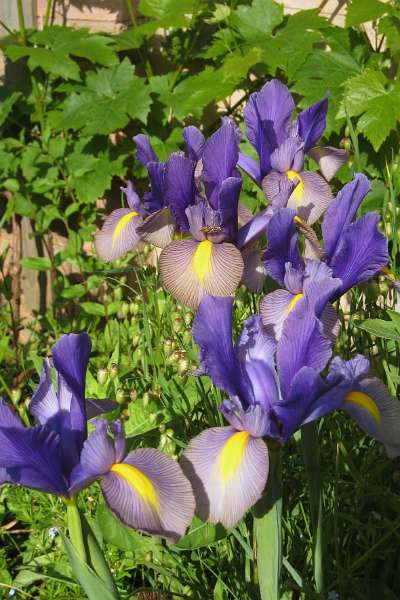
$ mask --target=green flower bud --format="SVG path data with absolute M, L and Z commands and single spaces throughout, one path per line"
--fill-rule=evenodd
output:
M 118 403 L 119 404 L 123 404 L 126 398 L 126 394 L 124 390 L 122 388 L 118 388 L 116 391 L 116 400 Z
M 161 434 L 165 433 L 166 429 L 166 427 L 165 423 L 162 423 L 161 425 L 160 423 L 159 430 Z
M 186 354 L 187 353 L 181 352 L 180 355 L 179 359 L 177 363 L 177 370 L 180 375 L 186 374 L 189 368 L 189 360 Z
M 138 345 L 140 341 L 140 335 L 137 334 L 132 337 L 132 344 L 134 347 L 138 346 Z
M 114 293 L 113 293 L 115 301 L 116 300 L 122 300 L 123 296 L 123 289 L 120 287 L 118 287 L 114 289 Z
M 131 389 L 129 393 L 129 397 L 131 402 L 132 402 L 136 401 L 137 397 L 137 391 L 135 389 Z
M 192 323 L 193 315 L 191 313 L 187 312 L 184 316 L 184 321 L 187 327 L 190 327 Z
M 168 428 L 165 433 L 168 438 L 172 439 L 174 436 L 174 430 L 172 428 Z
M 127 276 L 125 275 L 120 277 L 120 282 L 122 286 L 126 284 L 127 280 Z
M 164 353 L 166 357 L 169 357 L 172 353 L 174 349 L 175 345 L 175 341 L 170 338 L 166 338 L 164 341 L 163 348 Z
M 192 339 L 192 333 L 191 329 L 186 329 L 183 333 L 182 337 L 183 341 L 185 344 L 189 344 Z
M 126 302 L 123 302 L 122 306 L 121 311 L 124 317 L 126 317 L 129 313 L 130 309 L 130 305 Z
M 148 419 L 150 424 L 154 424 L 157 418 L 157 413 L 152 412 L 152 413 L 149 414 Z
M 130 311 L 133 316 L 137 315 L 138 311 L 139 313 L 140 308 L 139 304 L 136 302 L 131 302 L 130 305 Z
M 113 380 L 117 377 L 118 373 L 118 366 L 116 363 L 112 363 L 110 367 L 110 379 Z
M 97 380 L 100 385 L 104 385 L 107 381 L 108 377 L 108 370 L 105 368 L 99 368 L 97 371 Z
M 17 388 L 13 388 L 11 391 L 11 400 L 14 406 L 18 405 L 19 402 L 21 398 L 21 390 Z
M 184 321 L 180 316 L 178 317 L 173 318 L 172 324 L 172 328 L 175 333 L 179 333 L 179 332 L 183 331 L 184 327 Z
M 150 394 L 147 392 L 145 392 L 142 398 L 144 408 L 145 407 L 147 407 L 150 401 Z
M 151 551 L 147 551 L 144 556 L 144 560 L 147 562 L 152 562 L 153 558 L 153 553 Z

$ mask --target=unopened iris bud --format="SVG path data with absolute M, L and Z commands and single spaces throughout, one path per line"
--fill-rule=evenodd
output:
M 133 316 L 135 316 L 139 311 L 140 307 L 138 303 L 136 302 L 131 302 L 130 305 L 130 311 Z
M 120 287 L 116 287 L 118 288 L 115 288 L 113 293 L 115 301 L 116 300 L 121 300 L 123 297 L 123 289 Z
M 189 366 L 189 361 L 186 355 L 184 355 L 181 352 L 181 356 L 177 364 L 177 370 L 180 375 L 187 373 Z
M 187 327 L 191 326 L 193 317 L 192 318 L 192 314 L 187 312 L 184 316 L 184 321 Z
M 97 380 L 100 385 L 104 385 L 107 381 L 108 377 L 108 370 L 105 368 L 99 368 L 97 371 Z
M 160 423 L 159 430 L 161 434 L 165 433 L 166 429 L 166 426 L 163 422 L 161 425 Z
M 185 344 L 189 344 L 192 338 L 192 333 L 191 329 L 186 329 L 183 333 L 182 337 L 183 341 Z
M 112 363 L 110 367 L 110 379 L 113 380 L 117 377 L 118 373 L 118 366 L 116 363 Z
M 157 418 L 157 413 L 153 413 L 155 412 L 149 414 L 148 419 L 150 424 L 154 424 Z
M 146 257 L 150 254 L 150 253 L 152 249 L 150 245 L 149 244 L 145 244 L 142 251 L 145 258 Z
M 21 390 L 17 388 L 13 388 L 11 391 L 11 399 L 13 404 L 16 405 L 18 404 L 21 398 Z
M 172 353 L 174 349 L 175 343 L 171 338 L 166 338 L 163 345 L 163 350 L 166 357 L 169 357 Z
M 184 320 L 179 316 L 177 317 L 175 317 L 172 322 L 172 328 L 175 333 L 181 332 L 184 328 Z
M 168 365 L 177 365 L 178 362 L 181 356 L 181 352 L 177 350 L 175 350 L 168 358 L 167 356 L 166 363 Z
M 125 285 L 127 281 L 127 276 L 123 275 L 125 276 L 121 276 L 120 279 L 120 281 L 121 285 Z
M 165 452 L 170 455 L 174 455 L 176 451 L 176 444 L 174 440 L 168 440 L 166 444 L 165 445 Z
M 140 336 L 137 334 L 132 337 L 132 344 L 135 348 L 139 343 L 140 341 Z
M 123 315 L 124 316 L 126 317 L 129 313 L 130 309 L 130 305 L 126 302 L 125 301 L 122 305 L 121 311 Z
M 129 395 L 130 401 L 135 402 L 137 398 L 137 391 L 133 389 L 131 391 L 130 389 Z
M 151 551 L 147 551 L 144 556 L 144 560 L 147 562 L 152 562 L 153 558 L 153 553 Z
M 168 438 L 172 439 L 174 436 L 174 430 L 172 428 L 168 428 L 165 433 Z
M 346 151 L 350 151 L 350 150 L 352 146 L 351 140 L 348 138 L 347 138 L 344 140 L 343 147 Z
M 126 396 L 125 392 L 122 388 L 118 388 L 116 391 L 116 400 L 119 404 L 123 404 L 126 398 Z
M 150 399 L 150 394 L 147 392 L 146 391 L 143 395 L 142 399 L 143 401 L 143 406 L 146 407 L 148 406 Z
M 126 409 L 121 412 L 120 419 L 123 421 L 127 421 L 129 418 L 129 411 Z

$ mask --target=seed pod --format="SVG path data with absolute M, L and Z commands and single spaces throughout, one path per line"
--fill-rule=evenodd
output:
M 120 287 L 118 287 L 114 289 L 114 293 L 113 293 L 115 301 L 116 300 L 122 300 L 123 296 L 123 289 Z
M 187 312 L 184 316 L 184 320 L 187 327 L 190 327 L 192 323 L 193 317 L 193 315 L 191 313 Z
M 118 404 L 122 404 L 124 403 L 126 399 L 126 395 L 125 391 L 121 388 L 118 388 L 116 391 L 116 402 L 117 400 Z
M 150 394 L 147 392 L 145 392 L 142 398 L 144 408 L 145 407 L 147 407 L 150 401 Z
M 164 340 L 163 349 L 164 353 L 166 357 L 169 357 L 172 353 L 174 349 L 175 343 L 171 338 L 167 338 Z
M 150 424 L 154 424 L 157 418 L 157 413 L 152 412 L 152 413 L 149 414 L 148 419 Z
M 116 363 L 112 363 L 110 367 L 110 379 L 113 380 L 117 377 L 118 373 L 118 366 Z
M 100 385 L 104 385 L 107 381 L 108 377 L 108 370 L 105 368 L 99 368 L 97 371 L 97 380 Z
M 129 314 L 130 310 L 130 306 L 127 302 L 123 302 L 121 310 L 122 314 L 126 317 Z
M 182 337 L 183 341 L 185 344 L 189 344 L 192 339 L 192 333 L 191 329 L 186 329 L 183 333 Z
M 130 305 L 130 311 L 133 316 L 134 316 L 139 312 L 140 308 L 139 304 L 136 302 L 131 302 Z
M 129 393 L 129 397 L 131 402 L 132 402 L 136 401 L 137 397 L 137 391 L 135 389 L 131 389 Z
M 185 325 L 183 320 L 182 317 L 178 316 L 176 317 L 174 317 L 172 323 L 172 328 L 175 333 L 179 333 L 179 332 L 183 331 Z

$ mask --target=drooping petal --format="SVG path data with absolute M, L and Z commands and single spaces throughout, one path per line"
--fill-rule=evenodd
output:
M 248 248 L 243 251 L 242 254 L 244 262 L 244 268 L 241 283 L 250 291 L 254 293 L 261 293 L 267 275 L 262 258 L 266 250 Z
M 347 184 L 341 189 L 336 198 L 330 205 L 324 217 L 322 225 L 322 230 L 324 241 L 324 249 L 329 260 L 334 255 L 341 237 L 347 227 L 354 219 L 361 203 L 371 188 L 369 181 L 365 175 L 358 173 L 351 182 Z
M 96 232 L 94 239 L 96 251 L 101 260 L 107 262 L 121 257 L 134 248 L 140 240 L 140 236 L 137 230 L 142 221 L 141 217 L 136 210 L 132 210 L 129 208 L 122 208 L 114 211 L 107 217 L 100 231 Z
M 342 280 L 342 284 L 337 292 L 336 297 L 340 296 L 353 286 L 369 279 L 378 273 L 384 265 L 386 265 L 389 259 L 387 238 L 378 230 L 379 215 L 375 213 L 368 213 L 356 221 L 348 226 L 342 235 L 337 250 L 330 263 L 334 276 Z
M 260 303 L 260 316 L 261 314 L 263 324 L 268 334 L 272 336 L 276 340 L 280 339 L 284 322 L 288 315 L 294 307 L 296 302 L 304 295 L 301 293 L 294 295 L 287 290 L 279 289 L 265 296 Z
M 327 383 L 338 386 L 341 383 L 353 385 L 354 382 L 366 377 L 369 370 L 369 361 L 362 355 L 359 354 L 350 360 L 346 361 L 338 356 L 334 357 L 330 364 L 329 371 L 327 378 Z
M 262 176 L 260 167 L 259 163 L 249 156 L 241 152 L 239 152 L 238 166 L 246 173 L 250 176 L 257 185 L 261 187 Z
M 325 212 L 333 198 L 329 184 L 318 174 L 310 171 L 303 171 L 300 173 L 292 173 L 289 171 L 286 175 L 298 181 L 288 201 L 287 207 L 297 211 L 298 216 L 304 221 L 310 225 L 317 221 L 321 215 Z
M 50 493 L 67 496 L 67 486 L 63 476 L 61 461 L 60 439 L 58 434 L 42 426 L 27 428 L 19 427 L 0 427 L 0 468 L 5 481 L 10 482 Z
M 141 200 L 135 190 L 134 185 L 132 181 L 128 181 L 127 187 L 120 187 L 121 190 L 125 195 L 128 205 L 131 210 L 136 210 L 139 214 L 143 213 Z
M 257 404 L 250 405 L 245 409 L 237 397 L 230 397 L 230 400 L 224 400 L 219 407 L 219 411 L 222 413 L 226 420 L 235 430 L 248 432 L 253 438 L 258 438 L 266 436 L 275 439 L 280 439 L 279 428 L 279 424 L 273 412 L 270 410 L 275 398 L 271 399 L 271 407 L 268 403 L 268 407 Z
M 325 98 L 315 103 L 306 109 L 299 113 L 297 118 L 298 126 L 298 133 L 304 142 L 304 149 L 306 152 L 312 148 L 318 141 L 322 135 L 326 127 L 326 117 L 328 109 L 328 97 Z
M 160 256 L 160 275 L 165 286 L 172 295 L 178 300 L 189 307 L 196 308 L 205 295 L 228 296 L 234 292 L 240 282 L 244 268 L 242 256 L 237 248 L 229 243 L 214 244 L 208 240 L 197 242 L 189 240 L 182 240 L 173 242 L 163 250 Z
M 201 159 L 205 142 L 204 136 L 198 128 L 194 126 L 188 126 L 183 129 L 183 137 L 185 141 L 189 158 L 196 163 Z
M 268 274 L 276 280 L 279 284 L 283 286 L 286 272 L 286 263 L 290 263 L 295 268 L 301 269 L 302 265 L 298 247 L 298 235 L 294 220 L 295 212 L 289 209 L 280 209 L 271 219 L 268 228 L 268 247 L 263 259 L 265 268 Z
M 194 171 L 194 162 L 180 153 L 174 153 L 168 160 L 165 167 L 165 201 L 171 212 L 174 219 L 182 231 L 189 231 L 189 226 L 185 211 L 189 205 L 193 204 L 195 200 Z
M 289 199 L 299 181 L 298 177 L 292 180 L 285 174 L 273 171 L 263 178 L 261 186 L 265 196 L 275 210 L 286 207 Z
M 158 162 L 158 158 L 151 145 L 149 137 L 143 134 L 139 134 L 133 137 L 133 139 L 136 144 L 137 148 L 136 158 L 142 165 L 146 167 L 149 162 Z
M 239 229 L 237 237 L 237 244 L 236 244 L 239 249 L 242 249 L 254 242 L 264 234 L 271 219 L 271 212 L 265 209 L 252 218 L 250 221 Z
M 137 233 L 139 234 L 142 240 L 155 246 L 161 248 L 166 247 L 173 239 L 175 228 L 175 222 L 168 208 L 163 208 L 147 216 L 137 229 Z
M 120 463 L 115 463 L 102 481 L 101 486 L 104 497 L 109 508 L 121 521 L 130 527 L 143 531 L 150 534 L 163 536 L 169 541 L 176 542 L 184 533 L 193 518 L 195 503 L 190 483 L 183 474 L 181 468 L 174 460 L 155 449 L 147 448 L 133 451 Z
M 346 395 L 343 408 L 359 424 L 362 429 L 372 437 L 383 443 L 389 457 L 393 457 L 400 456 L 400 404 L 398 400 L 392 397 L 387 389 L 381 381 L 376 378 L 366 378 L 358 382 Z
M 86 415 L 88 420 L 95 418 L 102 414 L 114 411 L 119 407 L 118 403 L 112 400 L 106 399 L 99 400 L 97 399 L 86 399 Z
M 208 200 L 213 209 L 218 209 L 218 200 L 220 187 L 223 181 L 229 177 L 241 177 L 236 169 L 238 158 L 238 142 L 236 136 L 234 123 L 230 122 L 225 122 L 207 141 L 205 144 L 202 157 L 203 169 L 202 177 Z
M 262 439 L 253 438 L 245 431 L 238 431 L 231 427 L 207 429 L 190 441 L 182 459 L 182 468 L 192 484 L 196 501 L 196 512 L 201 519 L 213 523 L 221 522 L 227 529 L 233 527 L 256 502 L 261 496 L 268 477 L 268 450 Z
M 239 228 L 242 227 L 252 220 L 253 216 L 252 212 L 246 205 L 241 202 L 239 202 L 238 207 L 238 220 Z
M 242 381 L 239 362 L 233 347 L 232 332 L 232 322 L 233 300 L 229 298 L 215 298 L 207 295 L 201 302 L 193 323 L 192 332 L 193 338 L 200 348 L 199 360 L 204 371 L 211 379 L 214 385 L 234 396 L 242 396 Z
M 324 147 L 315 147 L 309 149 L 308 154 L 316 161 L 323 176 L 328 182 L 332 179 L 340 168 L 348 159 L 348 154 L 345 150 L 328 146 Z
M 334 308 L 331 304 L 327 304 L 323 310 L 321 314 L 320 319 L 322 324 L 323 330 L 324 335 L 334 344 L 339 335 L 341 326 L 340 320 Z

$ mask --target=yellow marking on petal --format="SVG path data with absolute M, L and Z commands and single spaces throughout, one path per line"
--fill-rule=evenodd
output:
M 130 211 L 132 212 L 128 213 L 121 218 L 118 222 L 113 232 L 112 237 L 113 244 L 116 240 L 122 233 L 128 224 L 134 217 L 138 215 L 139 214 L 135 211 Z
M 158 505 L 158 499 L 156 490 L 151 480 L 135 466 L 125 463 L 116 463 L 111 466 L 110 471 L 116 474 L 125 480 L 139 495 L 146 503 L 157 509 Z
M 295 295 L 294 296 L 290 302 L 288 308 L 287 313 L 290 314 L 295 307 L 299 300 L 304 297 L 304 293 L 299 293 Z
M 200 242 L 193 256 L 191 265 L 193 270 L 201 283 L 210 272 L 212 267 L 212 259 L 213 243 L 208 240 Z
M 232 435 L 223 447 L 219 455 L 218 462 L 221 478 L 224 485 L 227 484 L 237 471 L 240 465 L 250 437 L 249 433 L 245 431 L 241 431 Z
M 362 408 L 367 411 L 370 416 L 375 420 L 378 425 L 381 421 L 381 414 L 379 409 L 377 405 L 373 399 L 365 393 L 357 391 L 349 392 L 344 400 L 348 402 L 358 406 Z
M 381 268 L 381 271 L 387 276 L 392 279 L 395 279 L 395 275 L 393 271 L 388 268 L 390 267 L 387 266 L 385 266 Z
M 304 184 L 303 180 L 300 175 L 300 174 L 295 171 L 289 169 L 286 173 L 287 176 L 290 181 L 295 182 L 297 179 L 298 181 L 292 193 L 293 197 L 298 204 L 302 199 L 304 194 Z

